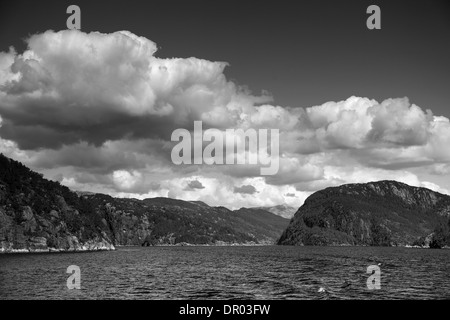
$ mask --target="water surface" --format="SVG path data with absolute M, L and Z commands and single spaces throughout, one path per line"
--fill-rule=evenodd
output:
M 450 299 L 450 250 L 371 247 L 292 247 L 288 246 L 222 247 L 121 247 L 117 251 L 103 252 L 19 254 L 0 254 L 0 299 Z M 368 290 L 366 285 L 367 279 L 370 275 L 366 273 L 367 266 L 380 264 L 381 274 L 381 290 Z M 81 290 L 68 290 L 66 283 L 69 276 L 65 271 L 69 265 L 78 265 L 81 270 Z M 326 292 L 317 292 L 323 287 Z

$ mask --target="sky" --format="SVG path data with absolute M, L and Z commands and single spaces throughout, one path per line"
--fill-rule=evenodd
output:
M 140 198 L 166 196 L 235 208 L 243 206 L 300 205 L 308 195 L 323 188 L 348 183 L 392 179 L 446 193 L 450 191 L 450 60 L 450 3 L 446 1 L 411 2 L 397 1 L 207 1 L 200 0 L 130 1 L 17 1 L 0 3 L 0 152 L 22 162 L 46 177 L 78 190 L 108 193 L 116 196 Z M 263 176 L 252 166 L 174 165 L 171 160 L 171 133 L 178 128 L 192 129 L 195 120 L 201 120 L 208 127 L 223 130 L 230 128 L 280 129 L 280 170 L 275 176 Z M 81 9 L 81 31 L 68 31 L 66 7 L 76 3 Z M 368 30 L 366 8 L 372 4 L 381 7 L 381 30 Z

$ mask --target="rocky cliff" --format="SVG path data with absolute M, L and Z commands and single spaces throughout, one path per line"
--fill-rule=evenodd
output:
M 370 245 L 393 246 L 398 245 L 441 246 L 450 240 L 447 230 L 450 212 L 450 197 L 427 189 L 414 187 L 394 181 L 381 181 L 364 184 L 352 184 L 329 188 L 317 192 L 310 196 L 299 209 L 277 243 L 283 245 Z M 436 230 L 439 230 L 441 239 L 437 239 Z
M 121 199 L 99 194 L 82 196 L 84 200 L 89 201 L 97 214 L 102 217 L 109 230 L 108 236 L 118 245 L 160 245 L 193 244 L 213 245 L 222 244 L 274 244 L 283 230 L 287 227 L 289 220 L 282 218 L 263 210 L 257 211 L 246 209 L 232 211 L 223 207 L 212 207 L 202 202 L 192 201 L 185 201 L 167 198 L 154 198 L 141 200 L 133 199 Z
M 62 186 L 58 183 L 46 180 L 40 175 L 30 170 L 18 162 L 0 155 L 0 252 L 27 252 L 60 251 L 113 250 L 115 249 L 112 241 L 108 235 L 108 229 L 91 209 L 89 204 L 67 188 Z
M 18 162 L 0 155 L 0 252 L 78 251 L 87 250 L 113 250 L 118 245 L 131 245 L 222 244 L 274 244 L 290 221 L 263 210 L 252 210 L 244 209 L 233 211 L 223 207 L 211 207 L 202 202 L 159 198 L 141 200 L 114 198 L 106 195 L 87 193 L 75 193 L 58 183 L 44 179 L 40 174 L 32 171 Z

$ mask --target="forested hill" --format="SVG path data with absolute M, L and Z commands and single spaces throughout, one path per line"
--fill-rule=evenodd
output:
M 113 249 L 117 245 L 209 244 L 274 244 L 288 224 L 288 220 L 264 210 L 252 210 L 244 209 L 233 211 L 223 207 L 211 207 L 202 202 L 159 198 L 141 200 L 114 198 L 107 195 L 86 193 L 76 193 L 54 181 L 50 181 L 18 162 L 0 155 L 0 252 L 19 251 L 78 250 L 104 250 Z
M 18 162 L 0 155 L 0 251 L 4 252 L 13 251 L 68 250 L 84 250 L 115 249 L 108 235 L 109 230 L 102 220 L 102 216 L 95 212 L 90 202 L 58 183 L 44 179 L 41 175 L 35 172 Z
M 311 195 L 299 209 L 277 243 L 284 245 L 371 245 L 378 246 L 413 245 L 437 247 L 450 246 L 449 226 L 450 204 L 450 196 L 441 194 L 425 188 L 414 187 L 395 181 L 380 181 L 363 184 L 351 184 L 324 189 Z

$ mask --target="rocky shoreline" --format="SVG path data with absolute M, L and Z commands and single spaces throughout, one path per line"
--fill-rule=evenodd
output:
M 21 253 L 61 253 L 82 252 L 86 252 L 107 251 L 112 251 L 116 250 L 115 247 L 110 248 L 108 247 L 99 247 L 95 248 L 88 248 L 72 249 L 59 249 L 55 248 L 41 249 L 12 249 L 4 251 L 0 248 L 0 254 Z
M 67 248 L 55 248 L 51 247 L 43 248 L 27 248 L 17 249 L 13 248 L 12 244 L 5 245 L 5 243 L 1 243 L 0 250 L 0 254 L 17 253 L 63 253 L 86 252 L 109 251 L 114 251 L 120 248 L 133 247 L 142 247 L 138 245 L 117 245 L 115 246 L 107 242 L 96 242 L 90 241 L 84 244 Z M 224 247 L 239 246 L 246 247 L 253 246 L 257 247 L 262 246 L 274 245 L 276 244 L 264 243 L 227 243 L 205 244 L 178 243 L 176 244 L 157 244 L 150 247 L 178 247 L 182 246 L 199 247 Z M 412 249 L 430 249 L 430 246 L 405 245 L 403 246 L 392 246 L 397 247 Z M 342 244 L 338 245 L 327 245 L 329 246 L 348 247 L 355 246 L 372 247 L 368 245 L 345 245 Z M 449 245 L 441 248 L 444 249 L 450 249 Z
M 60 253 L 83 252 L 110 251 L 114 251 L 120 248 L 133 247 L 142 247 L 138 245 L 117 245 L 115 246 L 106 241 L 95 242 L 93 241 L 89 241 L 83 244 L 73 245 L 68 248 L 40 247 L 17 248 L 13 248 L 13 244 L 2 242 L 0 246 L 0 254 L 15 253 Z M 185 242 L 174 244 L 155 244 L 150 247 L 178 247 L 182 246 L 203 247 L 213 247 L 246 246 L 244 247 L 253 246 L 259 246 L 276 245 L 273 243 L 256 243 L 252 242 L 244 243 L 228 243 L 219 241 L 218 243 L 210 244 L 194 244 Z
M 65 240 L 65 245 L 61 247 L 51 247 L 47 246 L 47 239 L 43 237 L 37 237 L 31 238 L 27 241 L 27 245 L 22 248 L 18 248 L 11 242 L 2 241 L 0 244 L 0 253 L 35 253 L 68 252 L 78 252 L 101 251 L 111 251 L 116 250 L 115 246 L 109 242 L 103 239 L 102 240 L 94 239 L 81 243 L 76 236 L 67 236 Z

